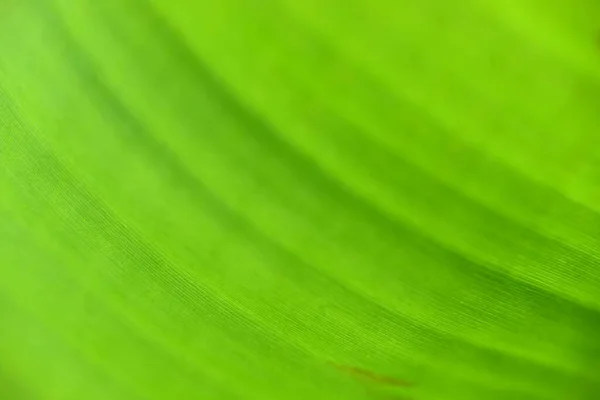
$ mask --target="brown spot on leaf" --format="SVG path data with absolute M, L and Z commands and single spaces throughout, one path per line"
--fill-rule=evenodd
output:
M 353 366 L 349 366 L 343 365 L 333 364 L 336 368 L 353 376 L 371 381 L 372 382 L 380 384 L 401 387 L 408 387 L 413 385 L 411 383 L 400 379 L 388 376 L 378 374 L 372 371 L 357 367 Z

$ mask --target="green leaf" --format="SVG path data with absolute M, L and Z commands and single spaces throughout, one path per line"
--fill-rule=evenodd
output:
M 592 400 L 600 398 L 600 53 L 598 38 L 600 4 L 595 0 L 473 0 L 469 1 L 301 0 L 5 0 L 0 6 L 0 398 L 10 400 L 157 400 L 234 399 Z

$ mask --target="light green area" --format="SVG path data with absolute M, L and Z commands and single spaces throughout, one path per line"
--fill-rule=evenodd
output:
M 600 398 L 600 4 L 591 0 L 399 0 L 12 0 L 0 4 L 0 400 L 158 400 L 233 399 L 592 400 Z M 393 387 L 333 368 L 332 363 L 360 368 L 413 383 L 411 387 Z

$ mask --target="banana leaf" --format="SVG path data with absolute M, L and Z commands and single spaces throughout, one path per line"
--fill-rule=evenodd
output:
M 0 400 L 277 400 L 324 399 L 365 400 L 600 400 L 600 3 L 595 0 L 217 0 L 5 0 L 0 3 Z

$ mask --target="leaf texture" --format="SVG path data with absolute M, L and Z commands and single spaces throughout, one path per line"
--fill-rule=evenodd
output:
M 0 398 L 10 400 L 160 400 L 231 399 L 594 400 L 600 398 L 600 112 L 600 2 L 589 0 L 426 0 L 421 2 L 381 0 L 102 0 L 13 0 L 0 3 Z

